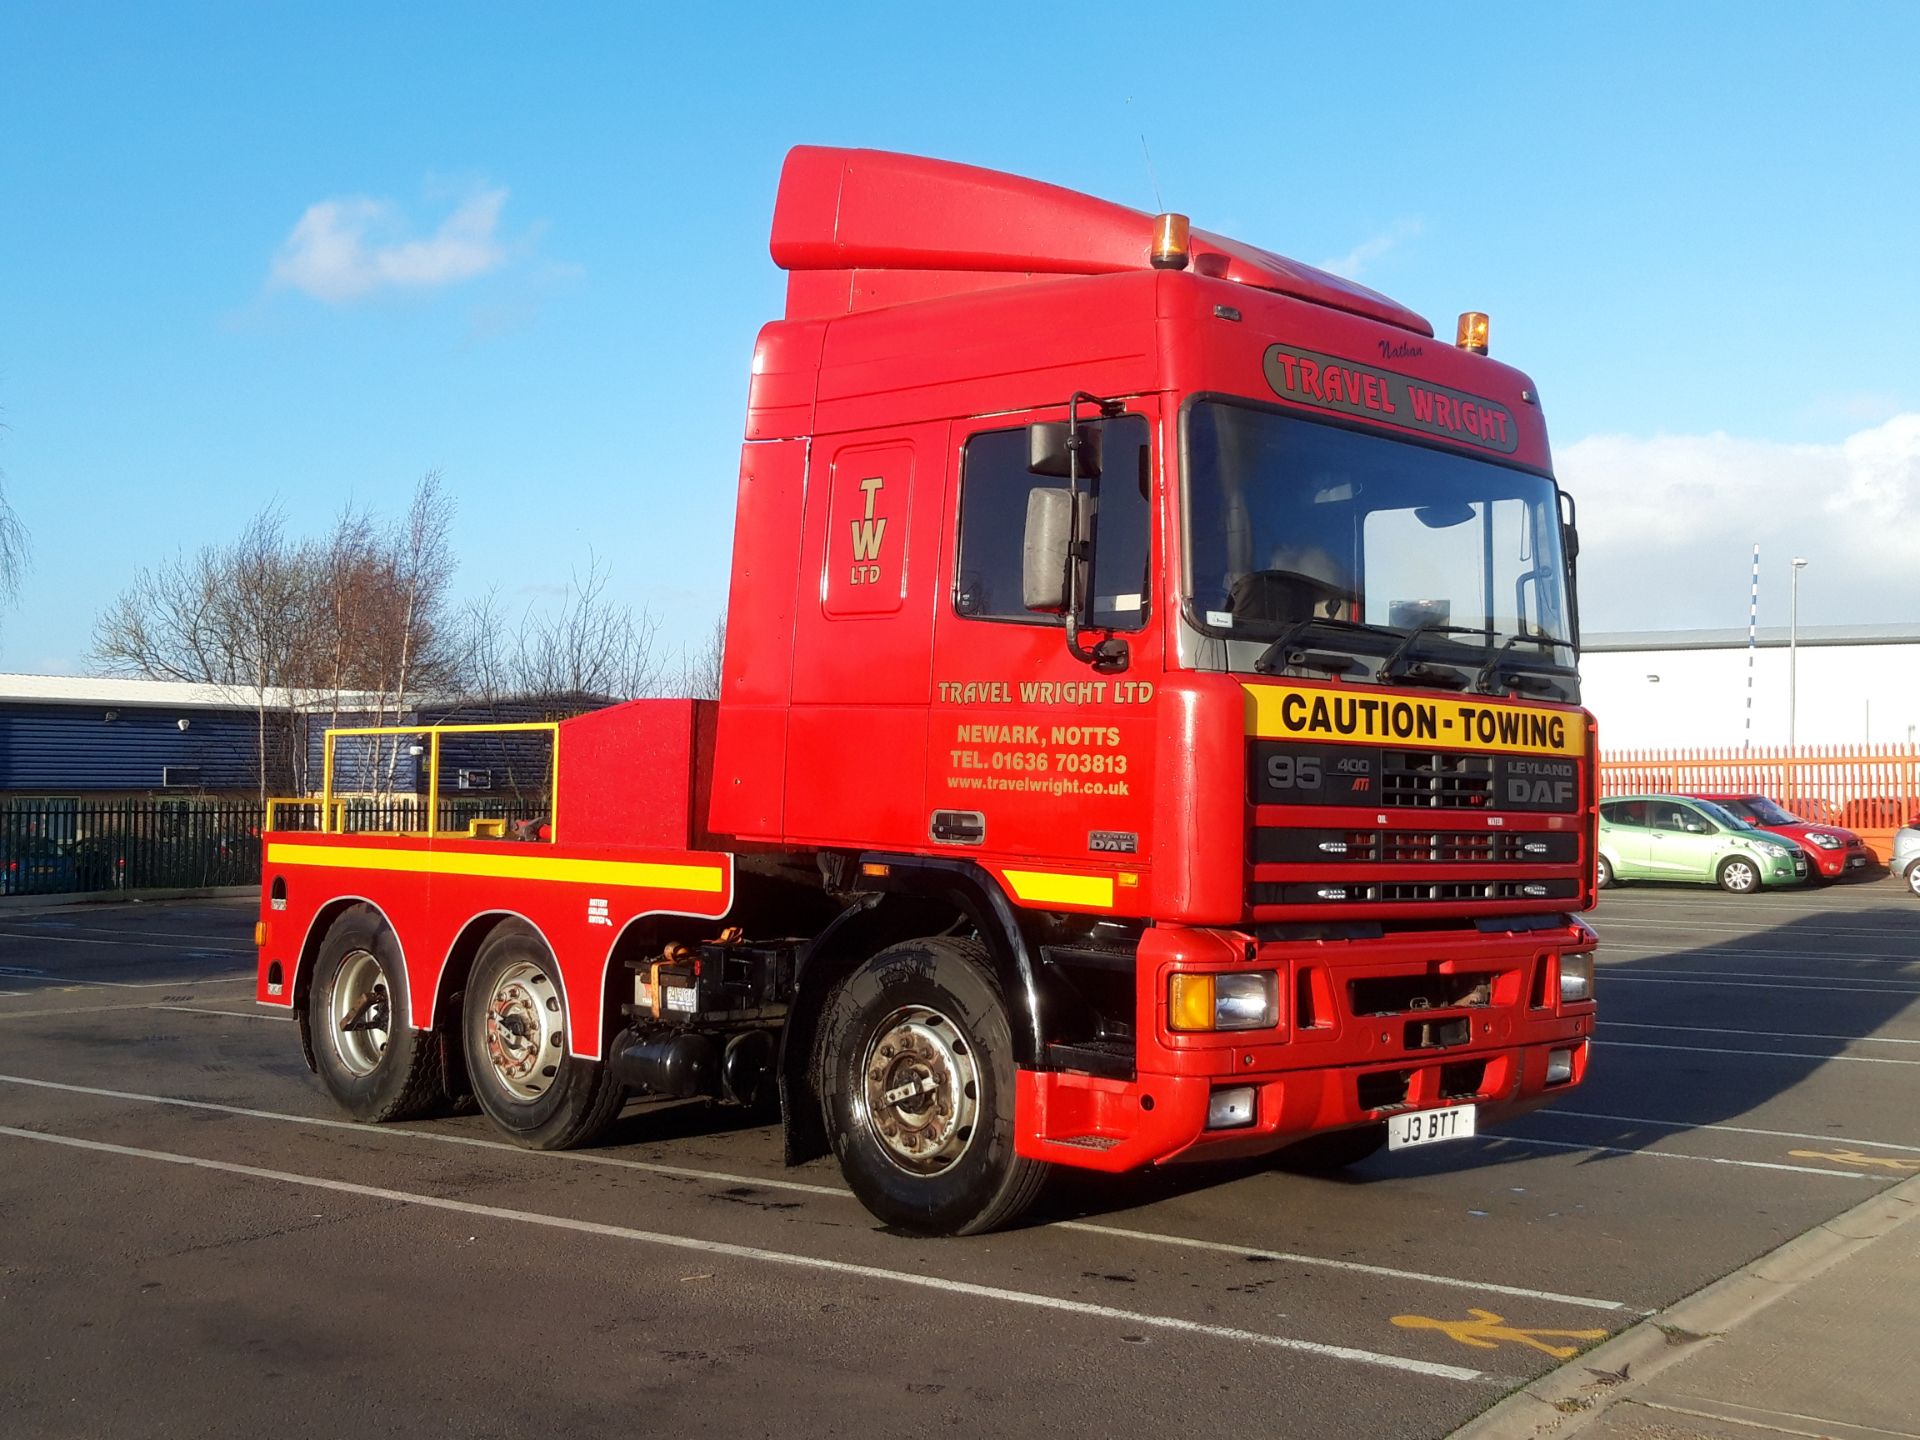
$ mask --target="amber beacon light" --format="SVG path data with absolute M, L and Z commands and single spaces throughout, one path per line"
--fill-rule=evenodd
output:
M 1459 316 L 1457 331 L 1456 346 L 1471 353 L 1485 356 L 1488 352 L 1488 315 L 1482 312 L 1464 312 Z
M 1154 268 L 1185 269 L 1189 261 L 1190 221 L 1186 215 L 1169 212 L 1156 216 L 1151 261 Z

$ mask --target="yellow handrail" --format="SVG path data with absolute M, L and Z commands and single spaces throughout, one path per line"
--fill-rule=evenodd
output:
M 505 722 L 496 724 L 480 723 L 339 727 L 327 728 L 324 739 L 322 792 L 317 802 L 321 807 L 323 832 L 338 833 L 342 830 L 341 818 L 345 802 L 335 796 L 335 743 L 342 736 L 425 736 L 429 771 L 428 780 L 426 837 L 433 838 L 442 833 L 438 828 L 441 736 L 458 735 L 545 732 L 551 737 L 546 815 L 549 827 L 557 827 L 558 722 Z M 270 801 L 268 822 L 271 829 L 272 805 Z

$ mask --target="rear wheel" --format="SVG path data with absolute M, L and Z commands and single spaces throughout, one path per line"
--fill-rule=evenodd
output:
M 1612 866 L 1605 856 L 1597 856 L 1596 865 L 1596 888 L 1601 889 L 1611 888 L 1615 882 L 1615 878 Z
M 1916 862 L 1914 865 L 1910 866 L 1906 874 L 1906 880 L 1908 887 L 1913 894 L 1920 897 L 1920 862 Z
M 446 1100 L 440 1035 L 412 1028 L 408 992 L 398 943 L 383 916 L 368 906 L 355 906 L 336 919 L 322 940 L 307 998 L 307 1020 L 315 1064 L 324 1085 L 347 1113 L 366 1123 L 415 1118 L 436 1109 Z
M 1760 888 L 1760 873 L 1756 863 L 1744 856 L 1733 856 L 1722 862 L 1717 873 L 1717 879 L 1721 888 L 1731 893 L 1748 894 Z
M 626 1094 L 606 1065 L 568 1054 L 568 1005 L 554 957 L 539 935 L 520 922 L 508 920 L 496 928 L 481 945 L 466 985 L 462 1035 L 473 1096 L 490 1119 L 518 1143 L 534 1149 L 561 1150 L 588 1144 L 617 1116 Z
M 1319 1134 L 1289 1146 L 1279 1152 L 1275 1158 L 1279 1167 L 1308 1173 L 1333 1173 L 1365 1160 L 1383 1148 L 1387 1141 L 1387 1129 L 1384 1123 Z
M 1014 1138 L 1015 1070 L 1009 1017 L 984 947 L 974 940 L 936 939 L 901 943 L 873 957 L 842 981 L 825 1005 L 816 1057 L 832 1145 L 849 1185 L 867 1208 L 888 1225 L 923 1234 L 973 1234 L 1008 1225 L 1035 1200 L 1051 1167 L 1016 1153 Z

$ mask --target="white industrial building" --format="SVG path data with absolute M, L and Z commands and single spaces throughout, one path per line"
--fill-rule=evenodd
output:
M 1920 741 L 1920 624 L 1879 624 L 1847 626 L 1800 626 L 1792 638 L 1786 627 L 1761 627 L 1752 647 L 1746 630 L 1697 630 L 1595 634 L 1583 638 L 1581 665 L 1583 701 L 1598 719 L 1603 752 L 1664 747 L 1778 747 L 1793 739 L 1802 747 L 1857 747 L 1863 744 L 1908 746 Z

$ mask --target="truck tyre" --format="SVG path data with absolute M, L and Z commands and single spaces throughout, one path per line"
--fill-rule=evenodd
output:
M 880 1220 L 901 1230 L 928 1235 L 973 1235 L 1009 1224 L 1035 1200 L 1051 1167 L 1016 1154 L 1014 1135 L 1015 1073 L 1009 1017 L 984 946 L 973 940 L 938 938 L 898 944 L 871 958 L 844 979 L 825 1002 L 815 1056 L 829 1137 L 851 1190 Z
M 1611 864 L 1604 855 L 1599 855 L 1596 861 L 1596 889 L 1603 889 L 1611 888 L 1615 882 L 1613 869 Z
M 440 1035 L 412 1028 L 409 996 L 398 943 L 384 916 L 370 906 L 357 905 L 335 920 L 322 939 L 307 997 L 307 1020 L 316 1069 L 329 1093 L 354 1119 L 370 1123 L 416 1118 L 436 1110 L 445 1100 Z
M 1388 1131 L 1383 1123 L 1318 1134 L 1286 1147 L 1276 1155 L 1276 1164 L 1285 1169 L 1311 1174 L 1331 1174 L 1368 1159 L 1386 1145 Z
M 1749 894 L 1760 889 L 1760 871 L 1756 862 L 1744 856 L 1736 855 L 1728 858 L 1721 863 L 1717 872 L 1717 881 L 1722 889 L 1732 893 Z
M 626 1093 L 605 1064 L 568 1054 L 568 1004 L 553 955 L 542 938 L 523 922 L 508 920 L 497 926 L 481 944 L 465 987 L 461 1035 L 474 1099 L 489 1118 L 517 1143 L 537 1150 L 563 1150 L 585 1145 L 599 1136 L 619 1113 Z

